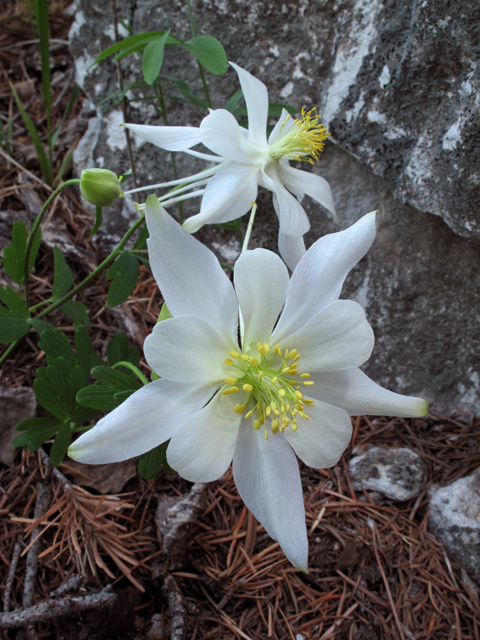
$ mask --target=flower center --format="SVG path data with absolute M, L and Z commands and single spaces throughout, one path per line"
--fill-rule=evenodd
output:
M 279 160 L 283 158 L 299 161 L 305 160 L 312 164 L 319 158 L 319 153 L 323 150 L 325 140 L 331 135 L 320 122 L 320 119 L 316 112 L 315 108 L 307 112 L 302 109 L 302 115 L 301 119 L 295 119 L 289 130 L 282 136 L 283 130 L 290 117 L 290 114 L 282 125 L 277 140 L 270 145 L 269 154 L 275 160 Z
M 232 377 L 225 378 L 225 386 L 222 390 L 223 395 L 238 394 L 241 400 L 232 410 L 239 415 L 247 411 L 245 418 L 254 417 L 253 426 L 257 431 L 269 421 L 272 434 L 283 433 L 286 428 L 296 431 L 298 427 L 298 418 L 309 419 L 305 411 L 305 405 L 314 407 L 313 400 L 304 397 L 300 389 L 301 385 L 314 385 L 313 381 L 308 380 L 311 374 L 298 372 L 297 364 L 301 356 L 296 349 L 282 351 L 278 343 L 272 351 L 269 344 L 258 342 L 257 347 L 258 356 L 242 354 L 232 350 L 224 362 L 232 368 Z M 268 441 L 268 431 L 264 428 L 265 437 Z

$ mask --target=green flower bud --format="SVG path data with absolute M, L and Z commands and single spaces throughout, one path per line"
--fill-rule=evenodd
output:
M 123 195 L 117 175 L 110 170 L 99 168 L 90 168 L 82 171 L 81 176 L 80 188 L 84 199 L 94 205 L 104 207 L 111 205 L 116 198 Z

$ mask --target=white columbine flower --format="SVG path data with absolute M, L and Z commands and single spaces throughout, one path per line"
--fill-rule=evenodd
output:
M 241 67 L 230 63 L 237 71 L 248 111 L 248 131 L 242 128 L 230 112 L 223 109 L 214 110 L 201 122 L 200 127 L 125 125 L 139 137 L 161 148 L 172 151 L 184 151 L 217 164 L 212 168 L 191 177 L 145 188 L 163 187 L 197 180 L 192 186 L 207 186 L 197 194 L 203 194 L 200 213 L 188 219 L 183 226 L 192 234 L 206 223 L 222 223 L 233 220 L 245 214 L 257 199 L 258 184 L 273 192 L 273 203 L 280 222 L 279 247 L 281 255 L 292 271 L 305 251 L 303 236 L 310 227 L 309 219 L 299 201 L 307 194 L 334 214 L 334 206 L 330 188 L 326 180 L 317 175 L 290 167 L 288 160 L 306 160 L 312 163 L 318 156 L 328 135 L 315 112 L 303 113 L 301 118 L 293 120 L 285 110 L 267 140 L 266 132 L 268 108 L 268 96 L 266 86 Z M 218 155 L 213 156 L 188 150 L 200 143 Z M 142 188 L 125 193 L 134 193 Z
M 167 454 L 168 464 L 188 481 L 214 481 L 226 472 L 233 458 L 233 476 L 243 501 L 296 567 L 306 570 L 308 549 L 302 488 L 296 455 L 312 468 L 331 468 L 338 460 L 351 439 L 351 415 L 380 414 L 409 417 L 426 415 L 427 405 L 423 400 L 390 392 L 371 381 L 358 367 L 369 358 L 375 338 L 361 306 L 351 300 L 338 300 L 345 277 L 371 246 L 375 233 L 375 215 L 369 213 L 349 229 L 323 237 L 313 244 L 302 258 L 290 279 L 283 261 L 275 254 L 262 248 L 243 252 L 235 265 L 234 288 L 211 251 L 186 232 L 151 196 L 146 203 L 150 261 L 155 277 L 173 318 L 158 323 L 145 343 L 145 356 L 152 369 L 162 377 L 139 390 L 71 445 L 69 452 L 74 459 L 90 464 L 109 463 L 137 456 L 170 439 Z

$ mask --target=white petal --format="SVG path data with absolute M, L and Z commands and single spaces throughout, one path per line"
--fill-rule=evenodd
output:
M 245 421 L 239 431 L 233 462 L 233 474 L 240 495 L 248 508 L 264 527 L 270 536 L 278 541 L 285 554 L 292 564 L 303 571 L 307 571 L 308 557 L 308 546 L 305 521 L 305 514 L 300 476 L 297 461 L 291 448 L 281 434 L 273 435 L 266 441 L 262 430 L 254 431 L 251 421 Z
M 256 250 L 243 252 L 235 264 L 234 278 L 235 288 L 243 318 L 245 330 L 243 347 L 246 352 L 250 348 L 251 342 L 255 344 L 259 341 L 263 343 L 269 341 L 274 327 L 285 301 L 289 282 L 288 272 L 283 262 L 276 254 L 264 249 L 254 249 Z
M 303 236 L 297 237 L 287 236 L 280 231 L 279 234 L 278 244 L 279 252 L 289 269 L 293 272 L 301 258 L 302 258 L 306 251 L 305 244 Z
M 215 480 L 222 476 L 227 470 L 232 460 L 235 448 L 239 426 L 244 416 L 233 412 L 233 408 L 237 402 L 233 396 L 227 396 L 217 393 L 207 405 L 201 410 L 187 418 L 174 434 L 167 450 L 167 459 L 170 466 L 177 471 L 184 478 L 193 482 L 207 482 Z
M 357 367 L 347 370 L 329 373 L 315 373 L 310 378 L 316 383 L 309 388 L 309 395 L 320 400 L 344 409 L 350 415 L 381 415 L 403 417 L 420 417 L 426 415 L 428 410 L 428 404 L 420 398 L 401 395 L 385 389 L 373 381 Z
M 338 298 L 347 274 L 369 249 L 375 237 L 375 213 L 369 213 L 346 230 L 322 237 L 311 246 L 298 264 L 292 276 L 286 303 L 283 312 L 276 329 L 276 337 L 279 342 L 284 336 L 296 331 L 327 305 Z
M 280 226 L 280 230 L 283 234 L 297 237 L 302 236 L 310 229 L 310 223 L 304 210 L 296 198 L 289 193 L 282 184 L 275 168 L 271 166 L 265 168 L 261 175 L 261 184 L 266 188 L 273 192 L 273 204 L 279 219 Z
M 200 132 L 201 142 L 208 148 L 219 155 L 223 157 L 242 164 L 248 164 L 261 163 L 262 159 L 261 150 L 250 142 L 246 137 L 242 129 L 233 115 L 228 111 L 219 109 L 212 112 L 201 121 L 200 128 Z
M 268 141 L 269 145 L 273 144 L 277 139 L 283 137 L 293 125 L 294 121 L 294 118 L 290 116 L 287 110 L 286 111 L 283 107 L 281 115 L 275 126 L 269 136 Z
M 194 233 L 205 223 L 221 223 L 230 221 L 242 216 L 252 207 L 252 202 L 256 202 L 258 187 L 257 176 L 259 169 L 251 165 L 232 164 L 222 169 L 210 179 L 203 196 L 200 213 L 187 219 L 183 226 L 190 233 Z
M 370 357 L 374 344 L 374 336 L 373 331 L 365 316 L 363 308 L 357 302 L 345 300 L 339 300 L 331 303 L 315 316 L 295 334 L 290 335 L 280 342 L 276 337 L 276 331 L 271 338 L 273 343 L 279 342 L 282 348 L 295 349 L 302 355 L 297 365 L 302 372 L 335 371 L 351 368 L 361 365 Z
M 165 320 L 156 325 L 151 335 L 146 338 L 144 345 L 145 356 L 148 363 L 160 377 L 179 382 L 202 384 L 223 383 L 223 379 L 230 374 L 223 360 L 228 357 L 228 352 L 232 349 L 239 349 L 235 342 L 226 342 L 211 325 L 198 318 L 190 316 L 181 316 Z
M 231 283 L 214 254 L 182 228 L 161 206 L 155 196 L 151 196 L 147 199 L 146 218 L 150 236 L 148 242 L 150 262 L 155 279 L 170 311 L 173 316 L 190 315 L 202 319 L 213 326 L 226 339 L 236 338 L 238 323 L 238 303 Z
M 89 431 L 85 433 L 70 446 L 69 455 L 77 461 L 88 464 L 100 464 L 117 462 L 143 454 L 171 438 L 177 428 L 187 417 L 200 409 L 212 397 L 215 387 L 182 384 L 162 379 L 148 384 L 134 393 L 118 407 L 103 418 Z
M 312 198 L 324 207 L 335 216 L 335 210 L 330 185 L 324 178 L 313 173 L 293 168 L 286 163 L 280 162 L 278 169 L 279 177 L 283 184 L 294 192 L 299 191 L 304 193 Z
M 240 82 L 248 113 L 248 120 L 249 140 L 255 144 L 263 146 L 267 144 L 266 135 L 266 131 L 268 111 L 268 94 L 266 86 L 259 80 L 242 68 L 235 64 L 230 62 L 230 64 L 236 71 L 239 77 Z
M 124 124 L 127 128 L 140 138 L 157 146 L 163 149 L 171 151 L 184 151 L 201 142 L 199 127 L 175 126 L 159 126 L 128 124 Z
M 347 413 L 343 410 L 322 402 L 315 401 L 315 407 L 304 407 L 309 420 L 298 418 L 298 429 L 294 432 L 287 428 L 284 432 L 284 435 L 296 453 L 308 466 L 319 469 L 332 467 L 337 463 L 350 441 L 352 433 L 351 419 Z

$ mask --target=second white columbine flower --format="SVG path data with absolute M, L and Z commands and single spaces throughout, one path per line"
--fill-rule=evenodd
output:
M 267 140 L 268 93 L 265 84 L 237 65 L 230 62 L 238 74 L 248 113 L 248 130 L 243 129 L 232 114 L 224 109 L 214 110 L 202 120 L 200 127 L 158 126 L 126 124 L 129 129 L 141 138 L 166 150 L 186 152 L 217 164 L 200 174 L 168 183 L 144 187 L 148 189 L 190 182 L 195 186 L 206 187 L 197 192 L 202 198 L 200 212 L 186 220 L 184 227 L 192 234 L 206 223 L 224 223 L 245 215 L 256 198 L 259 184 L 273 193 L 273 204 L 279 219 L 279 251 L 292 271 L 305 251 L 303 236 L 310 228 L 310 222 L 300 202 L 305 194 L 312 198 L 333 214 L 334 206 L 329 184 L 321 176 L 291 167 L 289 161 L 306 161 L 314 164 L 329 134 L 325 129 L 315 111 L 302 112 L 302 117 L 293 120 L 285 109 Z M 200 143 L 218 155 L 213 156 L 189 150 Z M 144 188 L 129 191 L 134 194 Z
M 186 232 L 151 196 L 147 201 L 146 216 L 149 233 L 149 255 L 153 273 L 173 317 L 158 323 L 145 343 L 145 356 L 150 366 L 161 378 L 136 392 L 70 447 L 69 454 L 78 461 L 92 464 L 114 462 L 137 456 L 170 439 L 167 454 L 168 464 L 187 480 L 204 482 L 219 479 L 233 461 L 233 475 L 243 501 L 296 567 L 307 570 L 308 549 L 301 481 L 296 456 L 314 468 L 332 467 L 339 459 L 351 438 L 351 415 L 378 414 L 409 417 L 425 415 L 428 407 L 423 400 L 390 392 L 375 384 L 358 367 L 370 357 L 374 342 L 373 332 L 359 303 L 338 299 L 346 275 L 368 250 L 375 236 L 375 215 L 370 213 L 347 230 L 320 238 L 301 259 L 290 280 L 285 264 L 275 253 L 262 249 L 243 252 L 234 268 L 234 288 L 211 251 Z

